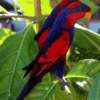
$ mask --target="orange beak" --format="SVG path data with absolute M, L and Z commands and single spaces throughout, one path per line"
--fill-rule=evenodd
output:
M 91 13 L 87 12 L 86 13 L 84 17 L 85 18 L 87 18 L 89 20 L 91 17 Z

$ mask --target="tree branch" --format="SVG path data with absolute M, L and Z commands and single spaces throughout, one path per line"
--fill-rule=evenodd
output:
M 12 17 L 17 18 L 21 18 L 28 19 L 34 21 L 35 21 L 34 18 L 39 18 L 37 17 L 29 16 L 19 15 L 13 14 L 9 13 L 11 14 L 0 14 L 0 18 L 11 18 Z M 45 17 L 48 17 L 48 15 L 45 15 Z
M 41 13 L 41 1 L 39 0 L 34 0 L 34 5 L 35 13 L 35 17 L 41 17 L 42 16 Z M 37 33 L 39 31 L 42 25 L 42 23 L 38 22 L 36 23 Z

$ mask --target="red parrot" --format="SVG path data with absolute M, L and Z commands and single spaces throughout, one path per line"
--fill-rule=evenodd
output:
M 74 2 L 78 1 L 80 0 L 63 0 L 59 3 L 58 4 L 57 6 L 56 6 L 48 17 L 43 24 L 41 28 L 37 34 L 36 35 L 34 39 L 37 41 L 39 48 L 41 48 L 41 47 L 44 42 L 44 41 L 48 34 L 56 18 L 58 14 L 64 10 L 67 6 Z
M 59 13 L 63 11 L 67 6 L 76 1 L 80 1 L 78 0 L 62 0 L 54 9 L 50 15 L 48 17 L 42 26 L 39 32 L 36 34 L 35 39 L 37 42 L 40 49 L 41 47 L 44 42 L 44 41 L 48 34 L 51 28 L 53 23 L 54 23 L 54 21 Z M 60 59 L 59 58 L 53 66 L 53 68 L 51 72 L 52 73 L 57 74 L 61 79 L 63 76 L 63 74 L 65 62 L 65 58 L 66 54 L 64 55 L 63 56 L 63 60 Z M 32 63 L 27 66 L 28 67 L 23 68 L 23 70 L 27 70 L 26 75 L 25 73 L 24 78 L 32 69 L 32 67 L 30 67 L 34 65 L 34 60 Z M 76 2 L 73 7 L 74 8 L 78 5 L 81 5 L 79 3 L 77 4 L 77 2 Z M 88 6 L 86 9 L 90 9 Z M 57 68 L 59 70 L 56 70 L 56 66 Z
M 40 30 L 36 35 L 34 39 L 37 41 L 39 48 L 41 48 L 41 47 L 44 42 L 44 41 L 48 34 L 51 28 L 53 23 L 54 23 L 54 21 L 59 13 L 63 11 L 67 6 L 76 1 L 80 1 L 78 0 L 62 0 L 54 9 L 45 21 Z M 51 72 L 52 73 L 56 74 L 55 73 L 61 78 L 62 78 L 64 69 L 65 59 L 66 54 L 64 55 L 63 56 L 63 61 L 60 59 L 59 58 L 53 66 L 53 68 Z M 32 63 L 27 66 L 28 67 L 23 68 L 23 70 L 27 70 L 26 75 L 25 73 L 24 78 L 32 69 L 31 65 L 32 66 L 34 65 L 34 61 L 32 62 L 30 62 Z M 76 7 L 74 3 L 73 9 L 74 8 Z M 59 70 L 56 70 L 56 66 L 58 69 Z M 61 67 L 62 66 L 64 67 Z
M 31 66 L 32 71 L 30 77 L 28 81 L 24 87 L 22 91 L 18 97 L 17 100 L 23 100 L 24 98 L 36 84 L 40 82 L 43 76 L 48 72 L 52 71 L 52 68 L 55 73 L 56 71 L 60 73 L 61 73 L 62 70 L 58 71 L 59 70 L 59 68 L 55 67 L 55 69 L 53 69 L 53 66 L 59 59 L 62 63 L 59 64 L 62 64 L 64 62 L 63 59 L 65 55 L 66 54 L 69 47 L 72 43 L 74 34 L 74 25 L 77 20 L 84 17 L 87 18 L 91 17 L 90 16 L 90 12 L 89 14 L 90 8 L 84 4 L 80 2 L 75 2 L 71 4 L 61 12 L 60 12 L 56 18 L 54 23 L 53 23 L 52 27 L 49 32 L 49 33 L 44 41 L 44 42 L 41 48 L 34 61 L 34 65 Z M 29 67 L 24 68 L 26 69 Z M 63 67 L 62 65 L 61 67 Z

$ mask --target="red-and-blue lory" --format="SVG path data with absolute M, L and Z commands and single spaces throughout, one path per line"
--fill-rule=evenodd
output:
M 37 41 L 39 48 L 41 48 L 41 47 L 44 42 L 44 41 L 48 34 L 56 18 L 58 14 L 62 11 L 69 5 L 74 2 L 80 1 L 78 0 L 63 0 L 59 3 L 58 4 L 53 10 L 46 20 L 44 22 L 41 28 L 37 34 L 36 35 L 34 39 Z
M 21 93 L 17 99 L 18 100 L 23 100 L 24 98 L 36 84 L 40 82 L 43 76 L 48 72 L 52 71 L 52 68 L 55 73 L 57 70 L 57 72 L 62 73 L 62 70 L 59 70 L 59 68 L 57 68 L 57 66 L 53 69 L 53 65 L 59 61 L 63 63 L 65 59 L 64 57 L 67 52 L 67 51 L 69 47 L 72 43 L 74 35 L 74 25 L 77 20 L 84 17 L 86 18 L 90 18 L 90 12 L 89 14 L 90 8 L 84 4 L 80 2 L 73 2 L 75 3 L 71 3 L 67 8 L 66 7 L 63 11 L 59 13 L 54 22 L 51 29 L 50 30 L 46 38 L 45 39 L 43 44 L 41 48 L 34 61 L 34 65 L 31 66 L 32 71 L 30 77 L 28 81 L 24 87 Z M 64 66 L 59 66 L 62 67 Z
M 64 10 L 67 6 L 74 2 L 78 1 L 80 0 L 62 0 L 54 9 L 45 21 L 40 30 L 36 35 L 34 39 L 37 41 L 39 48 L 41 48 L 41 47 L 44 42 L 44 41 L 48 34 L 56 18 L 58 14 Z M 53 68 L 51 72 L 54 73 L 55 73 L 61 78 L 62 78 L 64 69 L 65 58 L 66 54 L 64 55 L 63 56 L 63 63 L 59 58 L 53 66 Z M 24 77 L 32 70 L 32 67 L 30 67 L 34 65 L 34 60 L 31 64 L 24 68 L 23 69 L 23 70 L 27 70 L 27 71 Z M 59 70 L 56 70 L 56 66 L 58 69 Z M 64 67 L 61 67 L 62 66 Z
M 41 47 L 44 42 L 44 41 L 48 34 L 56 18 L 58 14 L 62 11 L 69 5 L 74 2 L 78 1 L 80 0 L 62 0 L 54 9 L 45 21 L 40 30 L 36 35 L 34 39 L 37 41 L 39 48 L 41 48 Z M 65 56 L 64 54 L 63 59 L 63 63 L 62 60 L 61 62 L 59 58 L 53 66 L 52 73 L 56 73 L 61 79 L 62 77 L 64 68 L 64 62 L 66 54 Z M 30 67 L 34 65 L 34 60 L 31 64 L 24 68 L 23 69 L 23 70 L 27 70 L 27 71 L 24 77 L 32 70 L 32 67 Z M 55 72 L 56 66 L 58 68 L 59 67 L 58 71 L 56 70 Z M 60 67 L 63 66 L 62 68 Z M 62 71 L 60 71 L 61 69 Z M 63 72 L 61 73 L 59 72 Z

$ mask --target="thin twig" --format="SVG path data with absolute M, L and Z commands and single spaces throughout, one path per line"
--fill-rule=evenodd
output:
M 21 18 L 28 19 L 34 21 L 35 21 L 34 18 L 38 18 L 39 17 L 28 16 L 22 15 L 10 14 L 0 14 L 0 18 L 11 18 L 12 17 L 17 18 Z M 48 15 L 45 15 L 45 17 L 48 17 Z
M 17 14 L 17 9 L 15 3 L 15 2 L 16 1 L 12 0 L 14 8 L 15 13 Z

